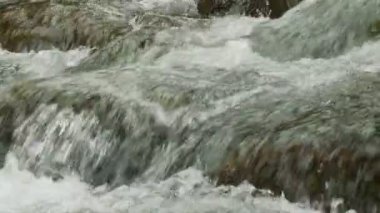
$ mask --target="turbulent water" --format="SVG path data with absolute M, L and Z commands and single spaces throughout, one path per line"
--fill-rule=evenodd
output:
M 0 105 L 1 110 L 7 109 L 16 115 L 8 119 L 0 114 L 0 125 L 14 129 L 8 138 L 6 128 L 0 132 L 0 151 L 6 150 L 3 144 L 11 144 L 3 167 L 0 171 L 0 213 L 21 213 L 146 212 L 318 212 L 308 204 L 289 203 L 283 196 L 275 197 L 270 191 L 260 190 L 245 182 L 237 186 L 219 186 L 207 175 L 213 175 L 224 165 L 234 149 L 243 153 L 249 150 L 249 142 L 254 136 L 264 140 L 264 135 L 286 120 L 291 120 L 314 106 L 327 107 L 334 105 L 334 92 L 337 87 L 344 88 L 363 75 L 372 75 L 380 71 L 380 43 L 376 37 L 368 35 L 369 28 L 380 16 L 380 0 L 307 0 L 277 20 L 245 17 L 236 15 L 206 19 L 196 19 L 196 6 L 193 0 L 153 0 L 129 1 L 117 2 L 118 7 L 102 7 L 110 16 L 121 17 L 132 30 L 125 38 L 119 38 L 108 45 L 95 50 L 85 47 L 67 51 L 51 50 L 24 53 L 0 52 L 0 77 L 1 101 L 10 105 Z M 294 130 L 280 135 L 275 145 L 282 146 L 292 138 L 311 143 L 318 135 L 299 134 Z M 376 131 L 372 126 L 364 124 L 360 127 L 364 137 Z M 317 132 L 331 135 L 328 128 L 315 127 Z
M 38 179 L 30 173 L 18 170 L 17 161 L 11 154 L 7 160 L 7 165 L 0 171 L 1 189 L 0 197 L 1 201 L 0 206 L 3 213 L 41 212 L 53 212 L 57 213 L 78 212 L 157 212 L 235 212 L 300 212 L 305 213 L 314 211 L 305 209 L 300 205 L 291 204 L 283 198 L 270 198 L 270 192 L 262 192 L 263 196 L 253 198 L 251 194 L 257 189 L 247 183 L 237 187 L 215 187 L 200 171 L 193 169 L 188 169 L 176 174 L 164 181 L 139 183 L 119 187 L 111 191 L 105 186 L 94 188 L 84 183 L 75 175 L 67 175 L 61 182 L 54 182 L 49 178 L 42 177 Z

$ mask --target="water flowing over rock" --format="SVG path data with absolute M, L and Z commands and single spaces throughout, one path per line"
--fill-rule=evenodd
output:
M 373 37 L 370 32 L 371 27 L 377 22 L 380 13 L 377 9 L 379 5 L 379 1 L 356 1 L 352 3 L 343 0 L 339 0 L 334 2 L 306 1 L 302 2 L 297 9 L 291 10 L 281 19 L 270 21 L 256 28 L 251 37 L 253 40 L 252 44 L 254 49 L 262 55 L 281 61 L 292 60 L 297 60 L 303 58 L 326 58 L 333 57 L 348 51 L 353 48 L 361 45 Z M 326 10 L 332 16 L 321 16 Z M 347 20 L 343 23 L 340 23 L 342 19 Z M 339 29 L 335 27 L 340 24 Z M 349 8 L 345 10 L 341 8 Z M 303 22 L 299 22 L 302 18 Z
M 286 1 L 189 1 L 151 0 L 111 1 L 89 0 L 25 1 L 0 2 L 0 43 L 5 50 L 0 50 L 0 168 L 0 208 L 15 212 L 100 212 L 150 211 L 158 206 L 165 212 L 177 212 L 184 209 L 189 212 L 280 212 L 285 198 L 291 202 L 302 202 L 303 206 L 285 202 L 288 212 L 315 212 L 311 207 L 328 211 L 355 209 L 359 212 L 376 212 L 380 207 L 380 107 L 380 83 L 379 0 L 322 0 Z M 197 2 L 200 15 L 228 15 L 224 17 L 200 18 L 193 14 Z M 17 203 L 3 193 L 21 194 Z M 258 16 L 262 13 L 276 19 L 254 18 L 240 15 Z M 276 202 L 281 207 L 264 208 Z
M 286 11 L 298 4 L 302 0 L 198 0 L 198 12 L 202 15 L 206 16 L 212 14 L 219 14 L 234 13 L 243 14 L 256 17 L 259 16 L 268 16 L 272 18 L 278 18 L 282 16 Z
M 156 42 L 156 35 L 160 32 L 168 28 L 189 27 L 198 28 L 203 23 L 197 23 L 200 22 L 196 20 L 194 21 L 184 17 L 176 17 L 175 19 L 169 16 L 154 14 L 143 14 L 135 17 L 134 22 L 135 25 L 142 26 L 110 42 L 106 45 L 99 49 L 92 55 L 81 62 L 80 66 L 71 69 L 72 71 L 97 69 L 115 64 L 120 66 L 138 61 L 141 57 L 158 57 L 168 51 L 169 45 L 162 42 Z M 154 48 L 155 46 L 158 50 L 150 56 L 143 54 Z
M 348 206 L 356 208 L 361 212 L 371 212 L 374 207 L 378 208 L 378 197 L 379 157 L 378 118 L 379 108 L 369 106 L 378 102 L 378 98 L 375 92 L 378 88 L 379 75 L 363 75 L 354 84 L 335 86 L 326 98 L 334 101 L 322 106 L 311 105 L 309 109 L 304 109 L 298 112 L 293 111 L 294 117 L 276 124 L 268 117 L 259 123 L 254 123 L 249 126 L 245 123 L 235 124 L 229 128 L 237 129 L 241 135 L 240 145 L 234 145 L 232 153 L 225 165 L 223 170 L 218 174 L 219 183 L 238 183 L 246 179 L 250 180 L 257 186 L 264 188 L 269 188 L 278 193 L 284 192 L 286 197 L 291 200 L 297 200 L 307 197 L 321 201 L 336 197 L 344 197 Z M 262 122 L 266 123 L 267 128 L 263 127 Z

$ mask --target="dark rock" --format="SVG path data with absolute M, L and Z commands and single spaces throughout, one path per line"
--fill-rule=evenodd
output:
M 6 155 L 11 145 L 12 141 L 12 136 L 14 127 L 13 126 L 13 120 L 15 115 L 13 107 L 9 105 L 5 104 L 4 105 L 0 104 L 0 169 L 4 164 Z
M 282 16 L 285 12 L 293 7 L 303 0 L 268 0 L 270 13 L 270 17 L 273 18 L 278 18 Z
M 197 5 L 198 11 L 202 16 L 215 15 L 223 15 L 227 13 L 237 13 L 251 16 L 255 17 L 260 16 L 268 16 L 272 18 L 278 18 L 282 16 L 286 11 L 298 4 L 302 0 L 242 0 L 199 0 Z
M 227 13 L 236 2 L 233 0 L 225 0 L 227 1 L 221 0 L 199 0 L 197 7 L 199 14 L 206 16 L 213 14 L 223 14 Z
M 380 35 L 380 21 L 378 21 L 372 25 L 369 30 L 371 35 L 373 36 L 377 36 Z

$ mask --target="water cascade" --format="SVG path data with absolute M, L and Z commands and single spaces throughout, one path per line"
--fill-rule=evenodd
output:
M 377 212 L 380 207 L 380 94 L 380 44 L 379 40 L 380 0 L 305 0 L 285 13 L 281 18 L 252 17 L 233 12 L 207 18 L 198 14 L 199 2 L 191 0 L 2 0 L 0 5 L 0 165 L 0 208 L 3 213 L 25 212 L 90 213 L 147 212 L 317 212 L 323 211 L 342 212 Z

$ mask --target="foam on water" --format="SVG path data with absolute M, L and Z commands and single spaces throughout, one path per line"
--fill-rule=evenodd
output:
M 0 170 L 0 209 L 2 213 L 24 213 L 41 212 L 68 213 L 91 212 L 97 213 L 144 212 L 316 212 L 288 202 L 283 198 L 257 197 L 250 196 L 255 187 L 245 184 L 235 187 L 217 187 L 197 170 L 190 168 L 159 182 L 148 181 L 143 183 L 136 182 L 128 186 L 124 185 L 111 190 L 106 186 L 94 188 L 82 182 L 78 174 L 67 174 L 63 179 L 56 182 L 44 176 L 38 178 L 27 171 L 18 169 L 18 160 L 10 153 L 4 168 Z M 150 66 L 160 69 L 162 79 L 173 73 L 198 80 L 193 82 L 182 82 L 189 85 L 217 87 L 213 83 L 226 76 L 234 76 L 238 78 L 241 73 L 255 72 L 261 75 L 285 80 L 294 88 L 305 94 L 309 91 L 342 80 L 354 73 L 380 71 L 380 41 L 367 41 L 340 54 L 330 58 L 318 59 L 297 57 L 294 61 L 281 62 L 252 48 L 252 42 L 248 37 L 260 29 L 261 24 L 268 22 L 267 26 L 283 29 L 287 22 L 291 26 L 294 17 L 300 19 L 299 10 L 306 9 L 316 2 L 309 0 L 278 21 L 269 23 L 267 19 L 256 19 L 233 16 L 213 19 L 210 28 L 193 30 L 186 29 L 174 35 L 172 30 L 160 32 L 156 37 L 156 43 L 171 43 L 177 44 L 165 54 L 150 62 Z M 33 77 L 51 76 L 63 72 L 65 68 L 77 65 L 89 52 L 88 48 L 63 52 L 55 50 L 43 51 L 36 53 L 18 53 L 0 52 L 0 62 L 19 64 L 22 73 L 29 74 Z M 82 134 L 87 134 L 97 127 L 96 120 L 86 120 L 84 115 L 61 111 L 51 124 L 51 132 L 62 125 L 68 129 L 65 136 L 69 144 L 75 142 L 79 144 L 86 142 Z M 193 14 L 196 5 L 190 0 L 176 1 L 172 0 L 136 1 L 137 7 L 169 14 Z M 268 87 L 258 87 L 245 90 L 211 103 L 216 106 L 207 112 L 199 112 L 193 116 L 205 120 L 216 114 L 221 113 L 250 98 Z M 41 151 L 33 139 L 24 135 L 27 139 L 21 140 L 32 157 L 36 157 Z M 309 38 L 300 41 L 300 47 L 291 47 L 295 54 L 300 56 Z M 100 150 L 108 147 L 98 147 L 88 141 L 84 150 L 90 150 L 93 155 Z M 46 148 L 54 147 L 55 138 L 44 137 Z M 300 26 L 293 26 L 291 30 L 313 25 L 313 20 L 309 19 Z M 64 155 L 57 155 L 63 164 L 70 160 Z M 266 35 L 271 42 L 275 45 L 276 35 Z M 30 127 L 31 135 L 34 127 L 28 119 L 24 124 Z M 38 108 L 48 114 L 48 109 L 56 112 L 55 108 Z M 316 39 L 315 46 L 324 41 L 325 37 Z M 348 5 L 348 0 L 338 0 L 341 5 Z M 57 152 L 67 151 L 64 143 Z M 100 143 L 105 139 L 94 138 L 95 143 Z M 349 26 L 357 27 L 361 19 Z M 339 39 L 338 33 L 328 39 Z M 357 0 L 357 5 L 366 3 L 362 0 Z M 318 24 L 328 19 L 324 16 Z M 334 16 L 334 20 L 340 18 L 339 14 Z M 285 95 L 288 90 L 280 89 Z M 287 32 L 280 31 L 284 34 L 287 39 Z M 69 140 L 75 136 L 77 141 Z M 376 0 L 369 7 L 377 4 Z M 356 12 L 349 9 L 350 14 Z M 360 9 L 360 17 L 364 12 Z M 227 82 L 224 86 L 232 86 Z M 82 132 L 77 133 L 80 126 Z M 333 5 L 333 11 L 338 8 Z M 342 32 L 338 28 L 335 32 Z
M 255 188 L 247 184 L 243 184 L 237 187 L 229 187 L 223 186 L 215 187 L 200 171 L 190 168 L 172 176 L 166 180 L 159 182 L 136 183 L 130 186 L 123 186 L 109 191 L 106 186 L 94 188 L 84 183 L 75 175 L 67 176 L 62 180 L 55 182 L 45 177 L 37 178 L 32 174 L 26 171 L 19 170 L 17 159 L 10 153 L 7 157 L 7 162 L 5 166 L 0 172 L 0 208 L 2 213 L 32 213 L 36 212 L 43 213 L 77 213 L 81 212 L 94 213 L 148 212 L 174 213 L 179 212 L 187 213 L 218 212 L 239 212 L 243 213 L 262 212 L 268 213 L 273 212 L 305 213 L 318 212 L 296 204 L 291 204 L 283 198 L 274 198 L 262 196 L 256 198 L 251 195 Z
M 233 73 L 237 76 L 243 72 L 251 71 L 264 75 L 284 79 L 300 90 L 308 90 L 342 80 L 349 75 L 365 71 L 370 72 L 379 71 L 380 61 L 379 63 L 380 53 L 377 51 L 380 46 L 380 41 L 368 41 L 340 55 L 328 58 L 319 58 L 315 59 L 306 57 L 291 61 L 280 62 L 270 57 L 264 56 L 251 47 L 251 41 L 245 37 L 260 29 L 261 24 L 266 24 L 267 19 L 255 19 L 244 17 L 229 16 L 212 20 L 211 27 L 205 30 L 194 30 L 182 32 L 182 34 L 173 36 L 171 31 L 164 31 L 159 33 L 155 39 L 159 42 L 164 43 L 169 41 L 181 44 L 181 48 L 174 48 L 154 62 L 154 65 L 166 70 L 173 70 L 173 72 L 181 72 L 181 74 L 190 76 L 194 69 L 201 68 L 208 71 L 204 73 L 195 72 L 194 75 L 204 75 L 203 79 L 217 78 L 227 74 Z M 217 72 L 211 72 L 216 70 L 220 70 Z M 302 42 L 299 47 L 302 48 Z
M 81 48 L 77 49 L 64 52 L 57 50 L 46 50 L 37 52 L 21 53 L 13 53 L 0 49 L 0 70 L 2 63 L 12 64 L 17 66 L 18 70 L 17 74 L 25 74 L 31 77 L 35 78 L 51 76 L 61 73 L 67 68 L 77 66 L 81 60 L 88 56 L 90 49 L 88 48 Z

